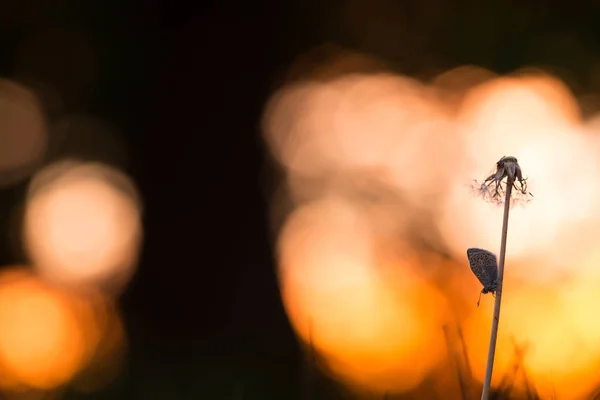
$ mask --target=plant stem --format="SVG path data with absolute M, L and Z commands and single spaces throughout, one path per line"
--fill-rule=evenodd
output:
M 445 324 L 442 328 L 444 332 L 447 347 L 450 358 L 454 361 L 454 365 L 456 369 L 457 379 L 459 386 L 461 394 L 461 400 L 468 400 L 467 391 L 468 391 L 467 386 L 463 378 L 463 373 L 462 375 L 460 360 L 456 353 L 457 353 L 452 344 L 449 331 L 449 327 Z
M 507 179 L 502 231 L 500 257 L 498 268 L 498 278 L 495 301 L 490 338 L 486 370 L 481 400 L 488 400 L 490 391 L 493 368 L 495 353 L 499 323 L 500 312 L 503 287 L 503 279 L 505 259 L 507 235 L 509 213 L 513 179 L 509 175 Z

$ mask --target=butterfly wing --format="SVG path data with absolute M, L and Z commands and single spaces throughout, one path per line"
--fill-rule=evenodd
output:
M 496 256 L 491 252 L 484 249 L 476 248 L 468 248 L 467 254 L 471 270 L 483 286 L 490 289 L 495 288 L 498 277 L 498 269 Z

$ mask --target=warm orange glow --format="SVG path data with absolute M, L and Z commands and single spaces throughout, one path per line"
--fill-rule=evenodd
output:
M 449 196 L 440 225 L 452 250 L 459 258 L 467 246 L 485 247 L 497 252 L 499 247 L 502 210 L 484 203 L 467 192 L 459 180 L 460 176 L 482 177 L 485 166 L 499 155 L 509 154 L 517 156 L 523 169 L 530 178 L 530 187 L 536 199 L 525 207 L 517 207 L 511 211 L 505 291 L 494 381 L 498 383 L 511 367 L 514 355 L 513 337 L 520 346 L 528 345 L 524 364 L 530 378 L 545 398 L 555 391 L 560 398 L 575 399 L 590 392 L 598 382 L 594 372 L 600 361 L 600 327 L 589 319 L 594 304 L 598 299 L 594 288 L 600 281 L 596 271 L 598 264 L 594 241 L 599 231 L 598 215 L 600 200 L 597 185 L 589 184 L 599 179 L 598 148 L 590 138 L 582 135 L 577 107 L 573 98 L 561 82 L 550 77 L 524 77 L 518 78 L 501 78 L 476 88 L 469 94 L 462 108 L 460 120 L 465 128 L 468 156 Z M 474 313 L 467 325 L 468 342 L 472 344 L 474 374 L 483 380 L 492 302 L 487 301 L 488 311 Z
M 55 165 L 37 175 L 32 183 L 25 216 L 25 239 L 28 251 L 37 269 L 46 276 L 54 280 L 66 283 L 105 283 L 109 278 L 112 284 L 126 282 L 133 273 L 141 234 L 140 211 L 131 183 L 121 174 L 105 166 L 97 164 L 66 164 Z
M 92 309 L 79 300 L 46 286 L 39 280 L 23 270 L 6 270 L 0 276 L 0 352 L 0 373 L 3 378 L 0 382 L 5 387 L 16 387 L 24 385 L 37 388 L 48 389 L 65 383 L 87 363 L 99 339 L 99 334 L 94 323 Z
M 512 211 L 509 257 L 531 256 L 536 253 L 556 266 L 539 265 L 544 270 L 537 273 L 546 275 L 556 269 L 572 269 L 573 257 L 581 247 L 580 240 L 586 240 L 582 232 L 566 235 L 564 231 L 575 227 L 588 229 L 591 221 L 598 221 L 600 193 L 595 185 L 589 184 L 600 179 L 600 166 L 597 148 L 591 146 L 589 140 L 577 131 L 577 116 L 573 99 L 560 83 L 550 78 L 501 78 L 474 89 L 465 102 L 461 119 L 469 143 L 465 162 L 454 177 L 454 186 L 448 198 L 441 224 L 452 247 L 461 256 L 464 249 L 473 245 L 495 249 L 499 246 L 502 208 L 491 208 L 464 188 L 468 177 L 481 178 L 490 167 L 490 161 L 506 154 L 512 154 L 519 158 L 522 168 L 531 179 L 530 188 L 536 199 L 525 208 L 517 208 Z M 561 246 L 554 245 L 558 237 L 569 241 Z M 533 264 L 526 274 L 532 274 L 537 267 Z M 577 206 L 572 205 L 577 198 Z
M 465 97 L 473 88 L 491 80 L 496 77 L 496 74 L 483 68 L 472 66 L 462 66 L 440 74 L 433 80 L 433 85 L 441 98 L 444 105 L 454 113 L 459 109 Z
M 331 368 L 353 383 L 381 390 L 396 389 L 408 389 L 419 383 L 427 371 L 442 355 L 439 338 L 441 331 L 441 307 L 435 305 L 438 294 L 405 267 L 396 266 L 392 269 L 378 269 L 378 263 L 367 223 L 343 200 L 333 198 L 298 209 L 288 222 L 282 234 L 280 245 L 281 278 L 284 298 L 294 324 L 305 340 L 309 338 L 309 325 L 312 325 L 314 346 L 327 356 Z M 427 313 L 428 318 L 422 318 L 420 313 Z
M 342 171 L 377 170 L 395 188 L 406 191 L 405 195 L 418 206 L 423 204 L 424 198 L 433 194 L 446 183 L 454 157 L 460 146 L 459 137 L 454 134 L 455 127 L 448 118 L 443 107 L 435 101 L 434 94 L 416 81 L 387 74 L 368 75 L 354 74 L 324 83 L 304 83 L 285 88 L 272 99 L 267 108 L 264 125 L 266 138 L 276 156 L 294 175 L 313 178 L 326 176 L 331 177 Z M 436 161 L 435 163 L 422 163 L 423 152 Z
M 499 372 L 493 377 L 496 385 L 511 368 L 514 361 L 514 340 L 518 345 L 526 348 L 524 365 L 530 378 L 534 382 L 544 398 L 556 392 L 559 398 L 576 399 L 584 397 L 597 385 L 597 368 L 600 364 L 600 327 L 595 321 L 593 304 L 598 301 L 600 297 L 590 284 L 576 281 L 556 283 L 537 287 L 511 279 L 506 284 L 505 295 L 507 299 L 503 303 L 502 318 L 506 328 L 500 330 L 495 369 Z M 474 314 L 466 326 L 466 334 L 472 350 L 475 374 L 479 379 L 483 379 L 490 324 L 489 315 L 493 304 L 490 300 L 486 305 L 489 310 Z M 526 267 L 526 265 L 512 264 L 516 267 Z
M 96 302 L 93 302 L 96 320 L 96 324 L 101 335 L 90 363 L 83 373 L 79 375 L 73 385 L 78 391 L 89 393 L 96 391 L 111 383 L 122 371 L 124 364 L 127 345 L 126 333 L 121 319 L 114 305 L 99 298 Z
M 475 306 L 480 286 L 466 264 L 467 247 L 483 247 L 498 253 L 503 209 L 484 202 L 470 191 L 471 179 L 483 179 L 502 155 L 517 156 L 534 196 L 532 203 L 511 209 L 505 288 L 494 379 L 495 386 L 511 370 L 515 352 L 513 343 L 526 348 L 523 363 L 530 380 L 545 399 L 555 392 L 559 398 L 577 399 L 600 384 L 595 372 L 600 362 L 600 323 L 595 323 L 595 304 L 599 303 L 600 259 L 596 241 L 600 231 L 600 141 L 597 119 L 582 122 L 577 101 L 559 79 L 531 70 L 505 78 L 473 67 L 463 67 L 438 76 L 429 86 L 395 74 L 350 74 L 326 81 L 296 82 L 275 94 L 265 110 L 265 138 L 277 160 L 288 172 L 276 199 L 287 196 L 292 208 L 279 235 L 279 268 L 285 305 L 295 329 L 306 341 L 311 320 L 314 342 L 334 373 L 350 384 L 377 390 L 408 391 L 439 370 L 446 353 L 440 327 L 447 322 L 462 325 L 475 379 L 483 380 L 493 302 L 491 296 L 484 296 L 480 309 Z M 417 243 L 451 256 L 453 261 L 425 254 Z M 389 378 L 395 374 L 407 377 L 402 383 Z

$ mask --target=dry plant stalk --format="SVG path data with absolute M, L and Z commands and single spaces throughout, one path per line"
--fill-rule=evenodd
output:
M 475 188 L 485 200 L 498 204 L 504 204 L 504 210 L 499 263 L 496 269 L 495 256 L 486 250 L 480 249 L 467 249 L 471 268 L 484 287 L 482 293 L 495 293 L 495 301 L 490 338 L 486 370 L 481 399 L 485 400 L 489 398 L 499 322 L 502 294 L 509 212 L 511 205 L 522 200 L 529 201 L 532 196 L 527 190 L 527 184 L 516 157 L 504 156 L 497 162 L 495 171 L 485 179 L 483 183 L 477 184 Z M 512 188 L 516 189 L 513 197 Z
M 469 387 L 470 381 L 465 381 L 464 375 L 461 366 L 462 368 L 460 357 L 457 352 L 453 345 L 453 341 L 451 339 L 448 325 L 445 325 L 442 327 L 446 341 L 446 345 L 450 359 L 453 363 L 455 368 L 457 377 L 457 381 L 459 386 L 462 400 L 468 400 L 469 396 L 468 397 Z

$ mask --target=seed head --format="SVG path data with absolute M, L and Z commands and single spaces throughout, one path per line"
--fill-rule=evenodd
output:
M 511 156 L 503 156 L 496 164 L 495 170 L 481 183 L 475 180 L 474 181 L 473 189 L 485 200 L 497 204 L 503 204 L 505 198 L 507 185 L 512 185 L 513 189 L 511 196 L 511 203 L 528 202 L 533 196 L 527 189 L 527 178 L 523 178 L 522 171 L 516 158 Z

